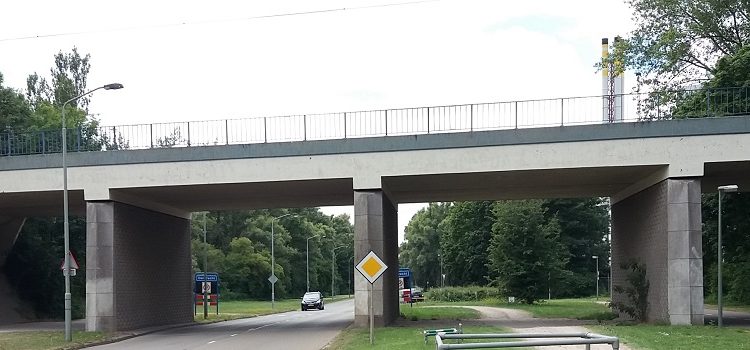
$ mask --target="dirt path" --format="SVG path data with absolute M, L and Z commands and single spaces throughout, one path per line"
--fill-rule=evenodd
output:
M 495 325 L 511 328 L 512 332 L 521 333 L 589 333 L 593 331 L 584 327 L 588 322 L 570 319 L 551 319 L 533 318 L 529 312 L 519 310 L 479 306 L 464 306 L 479 311 L 482 315 L 481 321 L 487 321 Z M 568 346 L 548 346 L 538 348 L 541 350 L 559 350 L 584 349 L 585 345 L 570 345 Z M 610 350 L 613 348 L 609 345 L 597 345 L 591 345 L 591 350 Z M 620 343 L 620 350 L 630 350 L 632 349 Z

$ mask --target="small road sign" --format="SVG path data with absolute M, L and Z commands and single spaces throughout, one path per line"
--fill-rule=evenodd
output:
M 383 273 L 387 269 L 387 265 L 372 251 L 371 251 L 357 264 L 356 268 L 371 284 L 375 282 Z
M 275 284 L 278 280 L 278 279 L 273 273 L 268 279 L 269 282 L 273 284 Z

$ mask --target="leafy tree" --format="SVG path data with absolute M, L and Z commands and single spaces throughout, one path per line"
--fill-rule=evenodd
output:
M 500 201 L 493 206 L 497 221 L 492 227 L 493 236 L 489 250 L 489 267 L 495 283 L 506 293 L 530 304 L 544 297 L 552 279 L 560 276 L 567 261 L 564 245 L 560 241 L 560 226 L 557 219 L 547 217 L 542 200 L 527 200 L 523 201 Z
M 458 202 L 451 206 L 440 230 L 443 232 L 440 241 L 441 250 L 443 257 L 444 271 L 446 275 L 446 282 L 452 285 L 485 284 L 488 276 L 487 263 L 487 251 L 492 235 L 492 226 L 494 221 L 493 202 L 485 201 L 481 202 Z
M 450 203 L 430 203 L 427 207 L 419 210 L 410 221 L 405 229 L 405 241 L 400 248 L 399 260 L 402 267 L 410 267 L 416 283 L 423 286 L 440 286 L 440 257 L 439 257 L 441 237 L 443 233 L 441 224 L 447 215 L 451 205 Z
M 567 263 L 564 268 L 568 273 L 567 277 L 558 284 L 555 289 L 555 296 L 562 297 L 586 296 L 594 294 L 596 288 L 594 284 L 597 260 L 600 264 L 599 269 L 601 276 L 609 276 L 609 270 L 608 266 L 610 245 L 608 240 L 609 210 L 608 202 L 600 198 L 585 198 L 583 199 L 554 199 L 542 201 L 542 205 L 548 219 L 557 218 L 560 228 L 560 241 L 564 247 L 564 252 L 567 257 Z M 592 256 L 599 256 L 598 260 L 593 259 Z
M 271 261 L 269 252 L 259 252 L 254 248 L 254 244 L 246 237 L 239 237 L 231 240 L 229 252 L 226 256 L 226 269 L 222 280 L 230 290 L 255 298 L 263 298 L 270 293 L 267 279 L 271 271 Z M 284 272 L 283 268 L 277 268 L 275 272 L 280 279 L 284 276 Z
M 90 70 L 90 55 L 87 53 L 83 58 L 75 47 L 68 53 L 58 52 L 54 57 L 54 65 L 50 70 L 52 85 L 50 86 L 45 78 L 40 76 L 36 73 L 30 75 L 27 79 L 27 98 L 35 107 L 44 102 L 51 103 L 59 108 L 66 101 L 85 92 L 86 90 L 88 74 Z M 79 108 L 86 112 L 88 111 L 89 97 L 85 96 L 75 101 L 71 101 L 70 105 L 75 108 Z
M 25 99 L 22 94 L 11 88 L 3 85 L 3 76 L 0 72 L 0 133 L 15 130 L 22 131 L 27 129 L 30 122 L 31 113 L 31 109 L 28 103 Z
M 750 5 L 749 1 L 724 0 L 628 0 L 628 4 L 633 8 L 636 28 L 630 37 L 620 42 L 622 55 L 611 58 L 623 61 L 627 67 L 634 68 L 637 72 L 642 74 L 644 83 L 663 89 L 681 86 L 715 75 L 716 71 L 716 63 L 719 58 L 737 53 L 750 42 Z

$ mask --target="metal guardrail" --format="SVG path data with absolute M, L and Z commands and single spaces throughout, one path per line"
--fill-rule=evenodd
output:
M 631 122 L 693 117 L 711 117 L 750 114 L 750 87 L 735 88 L 669 91 L 615 95 L 592 96 L 424 107 L 250 118 L 81 128 L 68 130 L 68 150 L 72 152 L 243 144 L 265 143 L 443 133 L 448 133 L 621 122 Z M 54 153 L 61 152 L 61 130 L 45 130 L 25 133 L 0 132 L 0 156 Z
M 590 350 L 590 345 L 595 344 L 610 344 L 613 350 L 619 350 L 619 338 L 592 333 L 518 333 L 496 334 L 454 334 L 438 333 L 436 336 L 436 349 L 440 350 L 451 349 L 477 349 L 500 348 L 527 347 L 560 346 L 558 345 L 586 345 L 586 350 Z M 479 339 L 533 339 L 535 338 L 543 338 L 543 340 L 528 340 L 497 342 L 475 343 L 447 344 L 443 341 L 449 339 L 456 340 Z M 571 339 L 560 339 L 562 338 L 573 338 Z

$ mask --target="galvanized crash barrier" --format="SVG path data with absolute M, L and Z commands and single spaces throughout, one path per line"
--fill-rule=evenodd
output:
M 428 342 L 429 337 L 435 336 L 439 333 L 450 334 L 462 334 L 463 332 L 461 323 L 459 323 L 458 328 L 449 328 L 441 329 L 425 330 L 423 331 L 424 339 L 424 343 L 427 344 Z
M 436 335 L 436 349 L 440 350 L 449 349 L 477 349 L 500 348 L 527 347 L 560 346 L 558 345 L 585 345 L 587 350 L 589 350 L 591 344 L 610 344 L 613 350 L 619 350 L 619 338 L 592 333 L 519 333 L 497 334 L 450 334 L 439 331 Z M 458 340 L 475 339 L 516 339 L 519 338 L 525 339 L 544 338 L 557 338 L 555 339 L 527 340 L 500 342 L 470 343 L 452 344 L 445 344 L 443 340 L 452 339 Z M 558 339 L 560 338 L 573 338 L 571 339 Z

